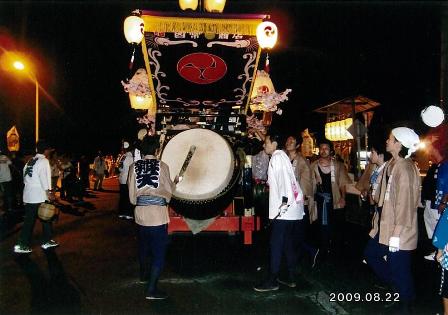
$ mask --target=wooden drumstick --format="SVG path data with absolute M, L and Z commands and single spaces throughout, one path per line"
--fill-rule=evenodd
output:
M 178 175 L 179 178 L 183 177 L 183 175 L 185 172 L 189 164 L 194 153 L 196 149 L 196 146 L 192 145 L 191 145 L 188 153 L 185 159 L 180 171 Z

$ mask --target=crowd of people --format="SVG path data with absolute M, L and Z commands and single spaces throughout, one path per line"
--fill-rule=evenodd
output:
M 424 219 L 428 237 L 433 240 L 435 251 L 424 257 L 441 263 L 442 269 L 440 293 L 448 313 L 448 283 L 445 279 L 448 268 L 448 215 L 444 211 L 448 202 L 448 143 L 446 125 L 432 130 L 428 136 L 431 166 L 422 183 L 413 156 L 421 140 L 414 130 L 403 126 L 392 129 L 387 138 L 372 142 L 369 163 L 354 187 L 344 162 L 334 157 L 333 144 L 326 139 L 319 142 L 319 155 L 310 160 L 300 154 L 300 140 L 292 136 L 285 138 L 273 132 L 260 136 L 264 148 L 252 158 L 253 184 L 261 186 L 268 196 L 267 203 L 257 206 L 264 208 L 270 230 L 270 270 L 265 280 L 253 287 L 256 292 L 278 291 L 280 284 L 290 287 L 296 287 L 298 257 L 308 254 L 313 265 L 343 251 L 344 241 L 341 237 L 346 219 L 346 193 L 356 193 L 368 204 L 372 220 L 372 226 L 364 252 L 364 261 L 385 285 L 398 294 L 402 313 L 407 314 L 415 296 L 411 264 L 413 251 L 417 248 L 418 230 L 417 208 L 424 208 Z M 14 171 L 19 173 L 23 180 L 22 202 L 25 206 L 24 224 L 14 251 L 18 253 L 31 253 L 30 240 L 40 204 L 54 200 L 54 193 L 60 179 L 60 198 L 68 201 L 81 200 L 85 191 L 90 188 L 90 176 L 94 176 L 93 190 L 101 191 L 104 176 L 116 176 L 120 186 L 119 218 L 134 219 L 139 229 L 140 281 L 147 283 L 146 299 L 164 299 L 168 296 L 156 287 L 163 269 L 167 242 L 169 216 L 168 205 L 176 185 L 182 178 L 171 180 L 168 166 L 157 158 L 159 140 L 153 136 L 147 136 L 140 142 L 137 155 L 127 141 L 123 143 L 122 151 L 115 161 L 98 153 L 91 166 L 83 155 L 76 164 L 67 155 L 57 158 L 49 145 L 43 141 L 37 143 L 37 154 L 26 162 L 21 173 L 12 159 L 0 154 L 0 186 L 3 196 L 3 206 L 6 212 L 13 211 L 18 185 L 13 183 Z M 58 245 L 52 238 L 51 221 L 41 220 L 43 227 L 42 248 L 47 249 Z M 282 258 L 286 257 L 287 277 L 279 277 Z M 311 228 L 317 231 L 311 243 L 309 235 Z
M 3 211 L 2 221 L 9 216 L 15 216 L 23 214 L 24 221 L 18 241 L 14 248 L 14 253 L 28 253 L 32 251 L 30 245 L 31 237 L 38 214 L 39 206 L 44 203 L 54 203 L 63 201 L 77 205 L 85 204 L 84 197 L 88 196 L 90 191 L 103 191 L 102 181 L 106 175 L 116 177 L 116 162 L 111 155 L 104 157 L 100 151 L 91 165 L 85 155 L 76 160 L 67 154 L 60 154 L 51 147 L 46 141 L 42 140 L 36 144 L 36 155 L 21 157 L 15 153 L 10 156 L 0 152 L 0 198 Z M 41 218 L 43 234 L 41 248 L 46 249 L 59 245 L 52 238 L 52 221 Z M 94 182 L 92 190 L 90 181 Z
M 263 150 L 252 158 L 253 184 L 264 185 L 268 195 L 268 203 L 264 205 L 270 229 L 270 267 L 266 280 L 254 286 L 254 290 L 261 292 L 277 291 L 280 283 L 292 288 L 296 286 L 298 256 L 308 254 L 314 267 L 317 260 L 324 260 L 329 256 L 341 253 L 345 244 L 342 236 L 346 219 L 346 193 L 352 181 L 343 162 L 334 156 L 332 143 L 326 139 L 319 143 L 319 154 L 312 162 L 304 158 L 298 149 L 300 145 L 299 140 L 292 136 L 285 139 L 278 134 L 272 133 L 263 136 Z M 424 195 L 421 196 L 420 172 L 413 158 L 421 139 L 412 129 L 405 127 L 394 128 L 388 136 L 373 143 L 370 155 L 370 163 L 356 185 L 354 191 L 370 204 L 372 220 L 370 238 L 364 250 L 365 261 L 384 284 L 397 294 L 401 314 L 408 313 L 415 297 L 415 292 L 410 258 L 417 245 L 418 232 L 417 219 L 417 209 L 425 203 L 430 211 L 442 213 L 448 201 L 447 143 L 445 126 L 433 130 L 433 136 L 428 149 L 437 170 L 434 176 L 430 173 L 423 184 Z M 165 299 L 166 294 L 157 289 L 157 281 L 163 267 L 166 244 L 168 216 L 167 208 L 174 186 L 181 178 L 170 181 L 169 170 L 165 164 L 156 158 L 158 140 L 147 138 L 142 144 L 142 160 L 132 164 L 130 152 L 127 186 L 131 203 L 135 206 L 135 220 L 140 229 L 139 250 L 142 282 L 148 280 L 147 299 Z M 448 263 L 446 227 L 441 220 L 439 225 L 434 215 L 424 221 L 434 229 L 434 246 L 439 249 L 432 259 Z M 446 272 L 443 268 L 440 292 L 447 307 L 448 283 L 443 281 Z M 280 268 L 283 256 L 286 260 L 287 278 L 280 278 Z M 308 235 L 311 227 L 317 231 L 316 242 L 310 243 Z M 150 264 L 146 261 L 149 252 L 153 258 Z M 428 229 L 428 237 L 432 236 Z
M 424 219 L 428 237 L 432 238 L 436 251 L 424 257 L 441 263 L 442 269 L 440 292 L 443 299 L 446 314 L 448 314 L 448 281 L 445 281 L 448 265 L 448 217 L 444 211 L 448 202 L 448 128 L 443 125 L 432 130 L 426 137 L 429 141 L 427 149 L 432 164 L 422 184 L 420 178 L 420 172 L 413 158 L 420 142 L 419 136 L 412 129 L 405 127 L 394 127 L 386 139 L 378 139 L 371 144 L 370 161 L 361 177 L 354 186 L 345 166 L 334 154 L 331 142 L 324 140 L 319 143 L 319 156 L 311 161 L 305 160 L 297 149 L 297 140 L 291 136 L 285 140 L 273 133 L 264 136 L 264 149 L 253 158 L 252 164 L 255 183 L 267 184 L 269 193 L 268 212 L 271 227 L 270 238 L 270 269 L 267 278 L 261 283 L 254 286 L 254 290 L 260 292 L 277 291 L 280 284 L 295 288 L 297 257 L 307 253 L 312 259 L 312 266 L 316 265 L 316 260 L 324 260 L 328 257 L 340 253 L 344 245 L 343 235 L 346 218 L 346 195 L 351 185 L 350 193 L 358 194 L 369 206 L 372 222 L 369 240 L 364 249 L 364 262 L 368 264 L 384 286 L 396 293 L 400 313 L 408 314 L 415 297 L 411 260 L 412 254 L 417 248 L 418 233 L 417 208 L 424 208 Z M 281 260 L 284 255 L 288 270 L 286 279 L 279 277 Z M 310 227 L 318 231 L 312 237 L 317 247 L 307 243 Z
M 111 155 L 103 156 L 100 150 L 93 161 L 89 160 L 84 154 L 75 159 L 71 154 L 61 153 L 53 149 L 48 152 L 47 159 L 49 160 L 50 168 L 51 186 L 54 192 L 59 192 L 60 199 L 71 203 L 82 202 L 83 198 L 92 187 L 93 191 L 103 191 L 103 179 L 109 177 L 117 177 L 119 172 L 117 164 L 121 154 L 116 159 Z M 0 208 L 2 208 L 5 215 L 23 211 L 23 193 L 25 177 L 24 176 L 24 166 L 33 158 L 32 154 L 23 156 L 16 152 L 8 153 L 0 150 Z

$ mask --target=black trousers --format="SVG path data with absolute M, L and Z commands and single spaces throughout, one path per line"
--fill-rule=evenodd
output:
M 129 199 L 129 195 L 128 186 L 125 184 L 120 184 L 120 191 L 119 206 L 119 210 L 118 208 L 119 215 L 133 216 L 133 209 L 131 206 Z
M 7 211 L 12 211 L 13 203 L 13 198 L 12 181 L 7 181 L 9 182 L 1 182 L 0 185 L 0 190 L 3 194 L 4 206 L 4 210 Z
M 323 203 L 321 199 L 317 199 L 318 221 L 317 223 L 319 228 L 319 237 L 320 241 L 319 248 L 324 255 L 330 251 L 338 254 L 342 254 L 344 249 L 345 235 L 345 219 L 346 213 L 345 208 L 339 209 L 333 209 L 332 200 L 327 207 L 328 212 L 327 223 L 326 225 L 322 224 L 322 215 Z
M 18 244 L 22 246 L 30 247 L 31 240 L 36 220 L 38 219 L 38 210 L 40 203 L 34 204 L 25 204 L 25 216 L 24 221 L 20 235 L 18 240 Z M 39 219 L 42 224 L 42 244 L 43 244 L 51 240 L 52 236 L 52 221 L 46 221 Z
M 302 220 L 297 220 L 297 228 L 295 229 L 295 233 L 294 237 L 296 244 L 295 246 L 298 248 L 298 261 L 306 254 L 313 258 L 316 253 L 317 249 L 310 244 L 309 239 L 310 227 L 308 207 L 305 205 L 305 214 Z
M 379 243 L 379 232 L 374 239 L 370 238 L 364 252 L 365 257 L 368 264 L 374 271 L 377 276 L 385 283 L 392 285 L 394 289 L 398 291 L 400 295 L 399 297 L 401 302 L 409 302 L 415 298 L 415 291 L 411 265 L 411 257 L 412 251 L 408 250 L 400 250 L 396 252 L 390 252 L 388 246 Z M 385 255 L 388 259 L 383 259 Z
M 63 178 L 61 182 L 61 184 L 60 197 L 63 198 L 71 199 L 73 197 L 71 189 L 72 181 L 70 178 Z
M 166 224 L 156 226 L 145 226 L 139 225 L 139 258 L 141 273 L 144 270 L 149 270 L 154 268 L 160 271 L 164 268 L 166 250 L 168 242 L 168 225 Z
M 298 224 L 299 220 L 273 220 L 271 227 L 270 250 L 270 269 L 271 275 L 278 275 L 280 268 L 282 256 L 285 255 L 287 267 L 290 274 L 292 277 L 297 264 L 297 247 L 294 237 L 297 233 L 295 229 L 299 228 Z

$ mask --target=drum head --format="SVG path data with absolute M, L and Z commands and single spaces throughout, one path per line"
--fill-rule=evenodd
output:
M 192 129 L 181 132 L 175 136 L 169 141 L 164 149 L 161 160 L 169 166 L 171 178 L 173 179 L 178 175 L 187 156 L 191 146 L 195 146 L 196 149 L 183 176 L 183 180 L 177 185 L 173 195 L 175 198 L 193 201 L 207 200 L 212 199 L 221 193 L 228 185 L 232 178 L 234 170 L 234 155 L 232 149 L 226 140 L 218 134 L 208 129 Z

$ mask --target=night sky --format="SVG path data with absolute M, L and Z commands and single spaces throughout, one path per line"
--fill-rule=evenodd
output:
M 251 1 L 227 0 L 226 13 L 268 13 L 279 28 L 280 37 L 276 48 L 270 53 L 272 78 L 277 91 L 291 88 L 290 100 L 283 106 L 284 114 L 275 118 L 274 125 L 281 126 L 284 132 L 296 134 L 308 126 L 317 133 L 322 133 L 325 116 L 311 113 L 312 110 L 349 96 L 362 94 L 383 104 L 374 118 L 374 127 L 400 120 L 411 120 L 419 130 L 424 131 L 419 120 L 419 112 L 427 105 L 439 103 L 440 29 L 439 13 L 444 4 L 440 2 L 311 2 L 289 1 Z M 38 79 L 42 86 L 53 98 L 53 102 L 41 93 L 41 110 L 40 131 L 41 137 L 49 140 L 59 149 L 67 152 L 92 154 L 99 149 L 113 153 L 118 151 L 122 138 L 134 137 L 139 127 L 135 121 L 136 115 L 130 108 L 129 100 L 120 83 L 128 74 L 127 68 L 131 50 L 123 36 L 122 23 L 133 9 L 180 11 L 177 1 L 115 2 L 64 1 L 16 2 L 0 2 L 0 45 L 3 49 L 24 51 L 34 59 Z M 5 132 L 15 123 L 21 134 L 21 143 L 25 150 L 30 150 L 34 141 L 34 84 L 14 74 L 0 70 L 0 146 L 5 147 Z

